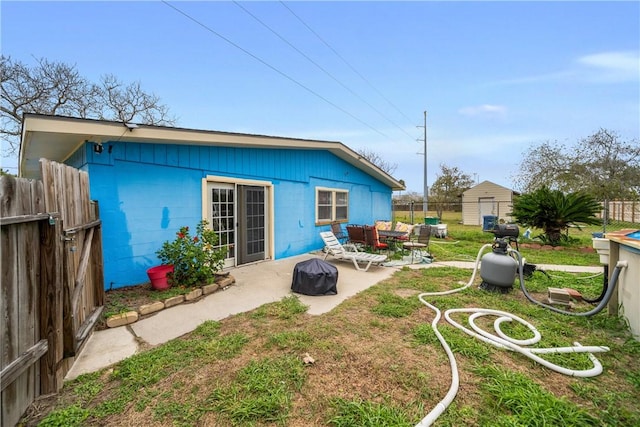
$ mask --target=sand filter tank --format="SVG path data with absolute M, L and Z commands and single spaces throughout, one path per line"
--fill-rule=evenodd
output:
M 518 266 L 517 260 L 508 254 L 509 244 L 508 239 L 496 238 L 492 246 L 492 252 L 486 254 L 482 257 L 481 262 L 480 273 L 482 280 L 480 288 L 489 291 L 495 292 L 508 293 L 513 287 L 517 272 Z

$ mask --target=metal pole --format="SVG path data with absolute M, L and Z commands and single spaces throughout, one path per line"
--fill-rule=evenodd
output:
M 428 191 L 427 168 L 427 122 L 426 124 L 427 116 L 427 111 L 424 111 L 424 189 L 423 187 L 424 194 L 423 213 L 425 218 L 428 210 Z

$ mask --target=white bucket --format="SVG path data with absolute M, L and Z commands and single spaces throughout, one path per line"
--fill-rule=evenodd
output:
M 447 224 L 437 224 L 439 225 L 432 226 L 432 232 L 434 233 L 435 237 L 442 238 L 448 237 L 447 236 Z
M 600 263 L 609 265 L 609 250 L 610 245 L 609 243 L 609 239 L 605 238 L 592 238 L 592 244 L 594 249 L 596 250 L 600 257 Z

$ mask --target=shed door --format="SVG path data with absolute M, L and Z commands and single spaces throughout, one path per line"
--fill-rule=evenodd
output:
M 478 203 L 479 205 L 479 224 L 482 225 L 484 216 L 496 216 L 495 208 L 495 204 L 494 197 L 484 197 L 479 199 Z

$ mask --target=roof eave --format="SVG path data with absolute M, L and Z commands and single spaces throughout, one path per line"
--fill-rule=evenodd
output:
M 403 184 L 340 142 L 332 141 L 311 140 L 283 137 L 187 129 L 137 124 L 133 126 L 118 122 L 33 114 L 25 114 L 22 127 L 22 142 L 20 150 L 19 171 L 20 176 L 34 178 L 39 176 L 38 159 L 44 155 L 51 160 L 63 162 L 84 142 L 94 140 L 104 141 L 126 137 L 127 141 L 137 141 L 141 143 L 167 143 L 189 145 L 216 145 L 276 148 L 325 149 L 387 185 L 394 191 L 406 189 Z M 57 141 L 52 144 L 49 138 L 46 154 L 44 147 L 32 147 L 39 142 L 34 140 L 35 135 L 59 136 Z

